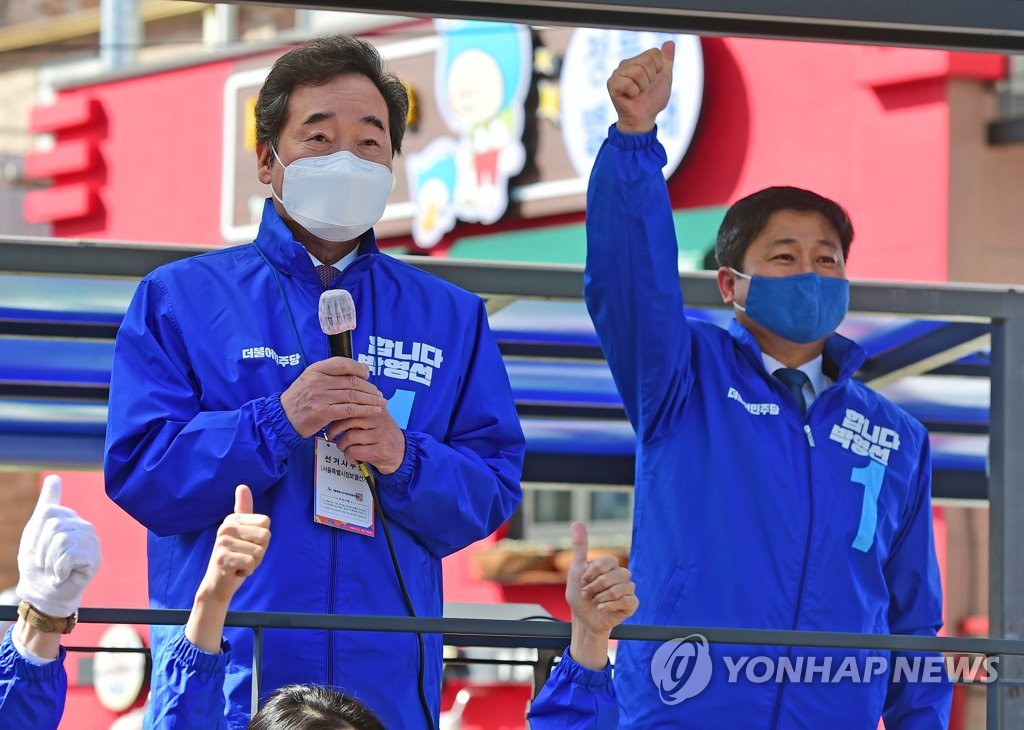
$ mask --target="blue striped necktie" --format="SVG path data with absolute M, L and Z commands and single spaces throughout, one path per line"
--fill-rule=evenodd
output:
M 809 383 L 809 378 L 803 371 L 793 368 L 779 368 L 772 374 L 786 385 L 802 416 L 806 414 L 807 405 L 804 390 L 804 386 Z

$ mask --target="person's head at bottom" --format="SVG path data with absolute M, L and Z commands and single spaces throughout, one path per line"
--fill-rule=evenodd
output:
M 322 686 L 295 684 L 285 686 L 273 692 L 248 725 L 248 730 L 385 730 L 384 725 L 370 710 L 353 697 Z

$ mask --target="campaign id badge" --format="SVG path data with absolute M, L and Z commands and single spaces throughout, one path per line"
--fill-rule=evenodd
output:
M 357 464 L 349 461 L 335 443 L 317 437 L 315 455 L 315 472 L 314 519 L 317 523 L 369 536 L 374 536 L 374 508 L 372 495 L 368 485 Z

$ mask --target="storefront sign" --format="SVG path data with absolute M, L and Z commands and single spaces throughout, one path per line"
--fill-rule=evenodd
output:
M 668 176 L 683 158 L 696 126 L 703 89 L 703 66 L 699 39 L 695 37 L 639 32 L 557 28 L 533 29 L 524 26 L 476 21 L 437 20 L 431 25 L 404 30 L 400 40 L 374 39 L 387 64 L 407 85 L 416 104 L 403 145 L 403 154 L 394 160 L 395 188 L 381 222 L 375 228 L 379 238 L 410 236 L 421 249 L 435 246 L 461 222 L 488 224 L 511 217 L 526 219 L 583 211 L 585 194 L 590 165 L 614 115 L 604 84 L 620 59 L 672 38 L 677 44 L 671 105 L 658 118 L 660 137 L 669 154 Z M 275 56 L 242 61 L 225 83 L 221 229 L 225 243 L 245 243 L 255 236 L 268 189 L 256 179 L 255 98 Z

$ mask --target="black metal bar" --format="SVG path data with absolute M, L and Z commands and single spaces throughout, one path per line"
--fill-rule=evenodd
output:
M 630 624 L 617 627 L 612 633 L 612 638 L 623 640 L 664 641 L 696 634 L 704 636 L 709 643 L 838 648 L 1024 656 L 1024 640 L 896 635 L 682 626 L 651 626 Z M 490 646 L 483 640 L 494 636 L 521 640 L 518 646 L 535 647 L 534 640 L 567 640 L 571 629 L 568 622 L 546 621 L 389 616 L 333 615 L 277 612 L 228 612 L 227 626 L 272 629 L 303 629 L 444 634 L 446 643 L 453 644 L 452 636 L 473 641 L 475 646 Z M 167 609 L 82 608 L 79 612 L 79 623 L 182 625 L 188 620 L 189 610 Z M 0 620 L 13 620 L 17 617 L 16 605 L 0 605 Z
M 522 480 L 528 482 L 563 483 L 567 485 L 578 484 L 615 485 L 632 485 L 635 478 L 635 455 L 621 456 L 601 454 L 593 454 L 581 457 L 567 453 L 539 453 L 528 449 L 524 461 Z
M 456 658 L 446 658 L 442 659 L 444 666 L 471 666 L 475 665 L 488 666 L 518 666 L 537 667 L 539 661 L 516 659 L 502 659 L 460 656 Z M 149 656 L 151 652 L 150 648 L 111 647 L 89 646 L 64 646 L 65 650 L 70 653 L 137 653 Z M 984 679 L 971 679 L 962 677 L 950 678 L 954 684 L 969 685 L 988 685 L 994 683 Z M 1024 681 L 1016 680 L 1005 680 L 999 679 L 998 684 L 1005 686 L 1024 686 Z M 545 672 L 545 678 L 549 672 Z
M 1006 0 L 933 0 L 929 2 L 888 2 L 884 0 L 860 0 L 856 2 L 800 0 L 579 0 L 505 0 L 501 2 L 473 0 L 435 0 L 427 5 L 418 0 L 261 0 L 247 4 L 329 9 L 417 17 L 473 18 L 542 25 L 615 28 L 721 36 L 738 36 L 896 46 L 960 49 L 1016 53 L 1024 50 L 1024 31 L 1019 3 Z
M 976 471 L 945 469 L 933 469 L 932 495 L 933 499 L 977 500 L 983 501 L 988 499 L 989 489 L 988 479 L 985 473 Z
M 467 666 L 478 665 L 485 666 L 489 665 L 498 666 L 525 666 L 534 667 L 537 663 L 532 660 L 503 659 L 483 658 L 457 657 L 459 658 L 447 658 L 443 659 L 443 663 L 447 666 Z

